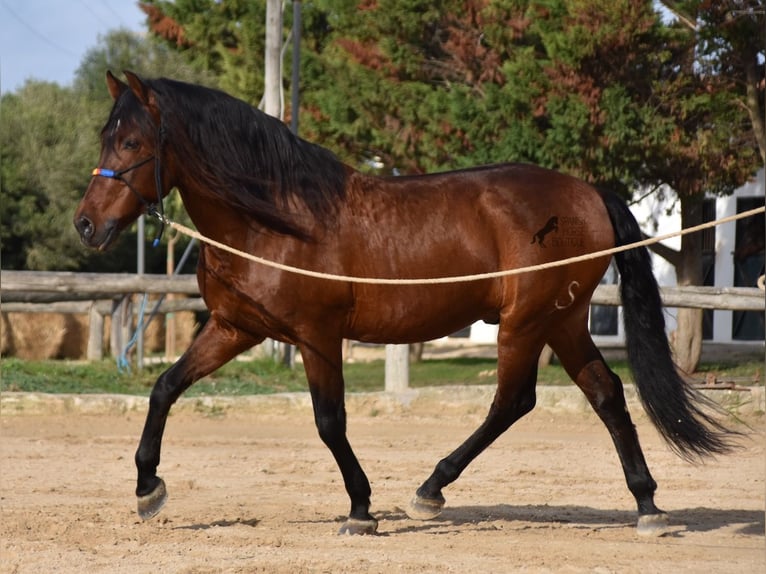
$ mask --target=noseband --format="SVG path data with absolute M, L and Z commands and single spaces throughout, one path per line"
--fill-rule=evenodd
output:
M 155 248 L 159 243 L 165 227 L 165 220 L 162 193 L 161 170 L 161 164 L 159 160 L 159 156 L 153 154 L 121 170 L 112 170 L 98 167 L 93 169 L 91 175 L 104 177 L 117 180 L 129 188 L 138 199 L 141 204 L 145 206 L 147 213 L 160 221 L 160 227 L 152 244 Z M 153 203 L 149 202 L 139 193 L 135 189 L 128 180 L 122 176 L 127 173 L 144 165 L 153 160 L 155 161 L 155 185 L 157 197 L 157 202 Z

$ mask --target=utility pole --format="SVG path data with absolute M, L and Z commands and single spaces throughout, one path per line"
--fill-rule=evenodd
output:
M 281 92 L 281 60 L 282 38 L 282 0 L 267 0 L 265 44 L 264 105 L 263 111 L 268 114 L 277 118 L 282 119 Z
M 282 65 L 281 61 L 283 25 L 282 12 L 282 0 L 267 0 L 266 14 L 264 84 L 263 111 L 267 114 L 282 120 L 283 116 L 282 101 Z M 280 355 L 280 347 L 284 347 L 283 362 L 290 367 L 294 366 L 294 349 L 289 345 L 282 346 L 271 340 L 266 340 L 264 348 L 274 359 Z
M 291 95 L 291 131 L 298 136 L 299 116 L 299 102 L 300 58 L 301 30 L 301 4 L 300 0 L 293 0 L 293 11 L 292 44 L 293 49 L 292 60 Z

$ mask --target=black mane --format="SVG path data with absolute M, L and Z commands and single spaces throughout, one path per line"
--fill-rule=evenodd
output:
M 306 222 L 297 221 L 291 206 L 298 199 L 315 218 L 325 224 L 332 221 L 339 202 L 345 195 L 345 167 L 332 152 L 295 136 L 284 123 L 221 91 L 162 78 L 144 81 L 157 95 L 162 118 L 163 145 L 177 156 L 178 163 L 200 182 L 204 192 L 254 219 L 258 223 L 278 232 L 309 239 Z

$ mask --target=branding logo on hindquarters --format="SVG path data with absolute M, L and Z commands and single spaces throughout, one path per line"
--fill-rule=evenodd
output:
M 584 247 L 584 237 L 586 233 L 586 223 L 584 219 L 576 216 L 551 216 L 544 226 L 534 234 L 530 244 L 538 243 L 542 247 Z M 549 237 L 546 244 L 546 237 L 554 231 L 556 236 Z
M 555 309 L 560 310 L 566 309 L 574 303 L 575 299 L 575 289 L 579 288 L 580 285 L 578 281 L 571 281 L 569 285 L 567 293 L 570 301 L 560 304 L 557 298 L 554 303 Z
M 553 216 L 548 220 L 544 226 L 533 235 L 533 238 L 530 244 L 538 243 L 542 247 L 546 247 L 544 241 L 546 236 L 550 233 L 558 230 L 558 216 Z

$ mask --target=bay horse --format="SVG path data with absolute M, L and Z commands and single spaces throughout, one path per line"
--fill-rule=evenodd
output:
M 501 164 L 419 176 L 379 177 L 364 174 L 342 163 L 328 150 L 293 135 L 284 124 L 223 92 L 167 79 L 146 80 L 126 71 L 127 83 L 107 71 L 106 84 L 115 104 L 101 133 L 100 161 L 73 219 L 84 245 L 106 251 L 121 231 L 144 212 L 155 213 L 165 196 L 176 187 L 192 221 L 203 235 L 237 249 L 292 266 L 355 277 L 415 279 L 460 276 L 538 264 L 640 241 L 640 229 L 625 203 L 615 195 L 561 173 L 529 165 Z M 655 487 L 627 409 L 620 379 L 610 370 L 588 332 L 590 297 L 611 260 L 606 256 L 528 274 L 436 285 L 381 285 L 314 278 L 268 267 L 202 243 L 197 273 L 200 290 L 211 316 L 183 356 L 159 376 L 151 392 L 145 425 L 136 454 L 138 513 L 145 520 L 157 514 L 168 499 L 165 483 L 157 474 L 164 428 L 171 406 L 190 385 L 268 337 L 297 346 L 303 359 L 319 436 L 336 458 L 350 501 L 350 511 L 340 533 L 372 534 L 379 524 L 369 511 L 371 486 L 347 439 L 341 350 L 343 338 L 374 343 L 414 343 L 448 335 L 480 319 L 498 324 L 497 390 L 485 420 L 463 444 L 440 461 L 418 489 L 407 511 L 411 518 L 430 519 L 438 516 L 446 502 L 441 491 L 502 433 L 534 407 L 538 357 L 547 342 L 610 432 L 638 511 L 638 532 L 655 534 L 665 528 L 668 516 L 654 504 Z M 665 331 L 660 296 L 645 247 L 617 254 L 629 359 L 643 405 L 660 433 L 680 456 L 692 459 L 729 450 L 732 434 L 675 372 Z

